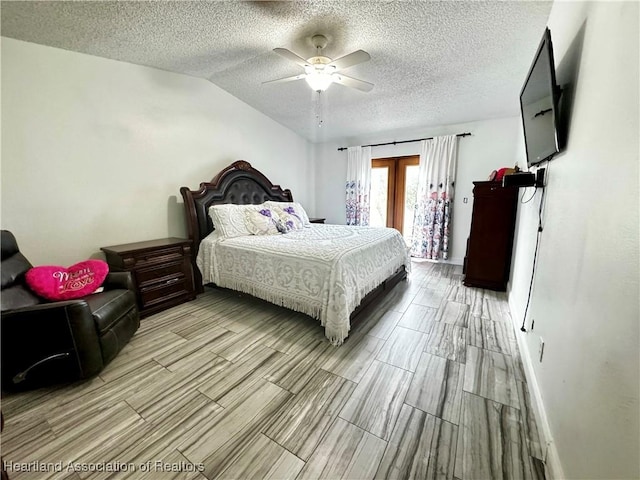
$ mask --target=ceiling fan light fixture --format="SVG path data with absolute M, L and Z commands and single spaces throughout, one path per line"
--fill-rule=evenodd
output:
M 321 72 L 315 71 L 307 75 L 305 79 L 309 86 L 315 91 L 323 91 L 327 90 L 333 81 L 332 73 Z
M 312 40 L 317 49 L 316 56 L 306 59 L 285 48 L 274 48 L 275 52 L 300 66 L 304 68 L 305 73 L 279 79 L 262 82 L 263 84 L 276 83 L 284 83 L 304 78 L 313 91 L 322 92 L 328 89 L 332 83 L 339 83 L 345 86 L 355 88 L 362 91 L 367 92 L 373 88 L 373 84 L 337 73 L 342 70 L 370 60 L 370 55 L 361 49 L 334 60 L 322 54 L 322 49 L 327 45 L 327 39 L 322 35 L 315 35 Z

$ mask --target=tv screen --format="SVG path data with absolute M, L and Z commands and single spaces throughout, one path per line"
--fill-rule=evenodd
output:
M 520 105 L 524 132 L 527 161 L 529 166 L 535 165 L 552 158 L 560 149 L 558 130 L 558 108 L 559 90 L 556 84 L 554 60 L 550 31 L 547 27 L 544 34 L 520 94 Z

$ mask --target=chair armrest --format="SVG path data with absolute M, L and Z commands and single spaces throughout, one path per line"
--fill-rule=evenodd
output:
M 31 316 L 45 316 L 51 314 L 57 315 L 58 314 L 57 310 L 63 310 L 69 308 L 68 312 L 75 314 L 84 310 L 90 314 L 91 314 L 87 303 L 83 300 L 67 300 L 48 303 L 44 303 L 10 310 L 6 310 L 2 312 L 2 320 L 4 325 L 5 319 L 16 317 L 23 317 L 23 314 L 28 314 Z
M 132 276 L 130 272 L 109 272 L 103 284 L 105 290 L 120 289 L 126 289 L 130 290 L 135 291 L 135 287 L 134 285 Z
M 33 368 L 33 375 L 57 375 L 83 378 L 98 372 L 103 366 L 102 353 L 97 330 L 87 302 L 83 300 L 71 300 L 27 307 L 2 312 L 1 323 L 2 332 L 1 341 L 2 380 L 5 387 L 14 383 L 13 378 Z M 61 362 L 59 354 L 68 353 L 65 359 Z

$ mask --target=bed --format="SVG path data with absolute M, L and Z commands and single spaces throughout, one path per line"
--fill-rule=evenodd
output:
M 305 223 L 304 227 L 283 234 L 234 236 L 229 238 L 216 232 L 208 209 L 215 205 L 260 205 L 266 202 L 293 202 L 291 191 L 274 184 L 246 161 L 239 160 L 224 169 L 209 182 L 202 182 L 198 190 L 180 189 L 185 205 L 188 234 L 193 244 L 194 271 L 198 291 L 203 292 L 205 283 L 245 293 L 308 315 L 319 320 L 325 331 L 325 335 L 333 345 L 340 345 L 347 337 L 351 327 L 365 307 L 386 293 L 405 277 L 410 263 L 405 243 L 400 234 L 395 229 Z

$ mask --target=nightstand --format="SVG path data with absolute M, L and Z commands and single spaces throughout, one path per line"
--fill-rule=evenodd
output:
M 131 272 L 136 288 L 141 317 L 145 317 L 192 299 L 196 297 L 192 267 L 192 254 L 191 243 L 188 239 L 174 238 L 166 238 L 101 248 L 112 271 L 126 271 Z
M 324 224 L 326 219 L 324 218 L 309 218 L 310 223 Z

